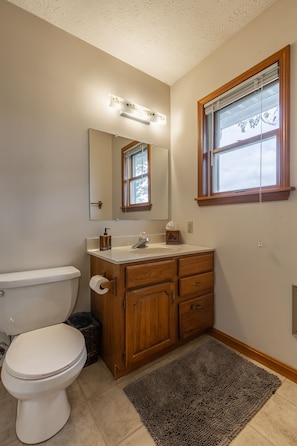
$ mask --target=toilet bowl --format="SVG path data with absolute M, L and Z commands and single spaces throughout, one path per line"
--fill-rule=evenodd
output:
M 67 398 L 66 389 L 77 377 L 84 366 L 87 356 L 84 337 L 78 330 L 68 325 L 63 323 L 38 329 L 18 335 L 13 340 L 6 354 L 2 369 L 2 382 L 8 392 L 18 400 L 16 427 L 17 436 L 23 443 L 30 444 L 40 443 L 55 435 L 66 423 L 70 414 L 70 405 Z

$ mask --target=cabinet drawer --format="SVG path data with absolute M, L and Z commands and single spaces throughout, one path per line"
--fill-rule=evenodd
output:
M 176 273 L 176 263 L 174 259 L 169 260 L 128 266 L 126 268 L 126 288 L 133 288 L 137 287 L 144 286 L 156 283 L 160 283 L 166 281 L 172 281 Z
M 196 333 L 204 331 L 213 326 L 214 320 L 214 299 L 213 294 L 209 294 L 198 298 L 192 299 L 185 302 L 179 304 L 179 318 L 180 338 L 184 339 Z
M 182 277 L 205 272 L 214 270 L 214 252 L 208 252 L 201 254 L 183 258 L 178 259 L 178 274 Z
M 212 291 L 214 283 L 214 273 L 212 272 L 205 273 L 196 275 L 189 277 L 179 279 L 179 298 L 187 297 L 196 296 L 203 294 L 207 291 Z

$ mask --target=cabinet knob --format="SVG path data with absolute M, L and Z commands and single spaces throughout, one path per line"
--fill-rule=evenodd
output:
M 195 287 L 197 287 L 202 285 L 202 282 L 196 282 L 192 285 Z
M 203 308 L 205 306 L 202 304 L 192 304 L 190 308 L 192 309 L 190 310 L 199 310 Z

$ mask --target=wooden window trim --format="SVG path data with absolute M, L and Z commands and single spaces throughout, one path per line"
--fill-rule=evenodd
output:
M 290 47 L 289 45 L 264 60 L 255 66 L 205 97 L 198 101 L 198 197 L 194 199 L 197 201 L 199 206 L 246 203 L 266 201 L 288 200 L 291 191 L 296 189 L 290 186 L 290 147 L 289 142 L 290 120 Z M 278 171 L 279 185 L 271 187 L 253 188 L 244 191 L 228 192 L 223 192 L 208 194 L 208 182 L 212 180 L 207 170 L 207 157 L 211 154 L 203 152 L 204 142 L 204 105 L 210 101 L 255 75 L 269 66 L 277 62 L 279 63 L 280 109 L 280 146 L 278 162 Z

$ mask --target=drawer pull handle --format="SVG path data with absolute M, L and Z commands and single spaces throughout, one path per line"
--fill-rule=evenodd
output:
M 191 310 L 198 310 L 203 308 L 205 306 L 202 304 L 196 304 L 198 305 L 192 304 L 191 306 Z
M 204 283 L 200 282 L 196 282 L 192 285 L 196 287 L 203 285 L 202 284 Z

